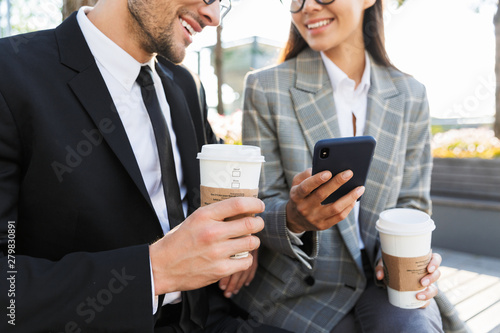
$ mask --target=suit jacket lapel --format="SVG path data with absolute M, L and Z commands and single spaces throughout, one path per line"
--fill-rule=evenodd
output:
M 390 190 L 385 184 L 389 184 L 391 179 L 391 173 L 388 169 L 388 161 L 394 161 L 400 152 L 393 148 L 399 146 L 397 141 L 403 128 L 403 114 L 405 97 L 399 91 L 395 85 L 388 69 L 377 65 L 372 59 L 371 76 L 371 86 L 368 94 L 367 111 L 367 117 L 364 134 L 373 136 L 377 142 L 375 154 L 376 158 L 373 159 L 368 176 L 368 180 L 366 184 L 366 193 L 371 193 L 362 197 L 359 219 L 364 221 L 361 234 L 371 260 L 374 261 L 377 232 L 375 228 L 375 223 L 378 218 L 377 212 L 384 209 Z
M 198 146 L 197 142 L 197 137 L 187 103 L 185 98 L 185 94 L 173 80 L 173 73 L 167 68 L 159 63 L 157 63 L 156 68 L 162 82 L 170 109 L 173 128 L 176 134 L 178 147 L 181 157 L 184 179 L 188 191 L 187 195 L 188 201 L 188 215 L 199 207 L 199 203 L 200 199 L 199 195 L 200 177 L 199 164 L 197 160 Z
M 298 55 L 296 62 L 296 71 L 297 79 L 295 87 L 290 92 L 297 118 L 301 127 L 308 147 L 312 155 L 315 143 L 320 139 L 340 137 L 340 131 L 338 123 L 337 113 L 335 109 L 332 86 L 322 60 L 320 54 L 308 49 Z
M 99 130 L 105 141 L 121 162 L 144 197 L 152 208 L 151 202 L 142 178 L 141 174 L 124 128 L 108 90 L 77 22 L 75 13 L 73 14 L 58 27 L 55 32 L 59 45 L 61 63 L 79 73 L 67 83 L 70 87 Z
M 354 213 L 352 210 L 347 217 L 332 228 L 338 228 L 338 229 L 351 256 L 355 262 L 358 269 L 363 274 L 363 267 L 359 245 L 358 237 L 356 232 L 357 228 L 354 217 Z

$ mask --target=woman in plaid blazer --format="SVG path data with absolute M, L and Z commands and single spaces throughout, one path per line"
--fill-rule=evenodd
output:
M 463 325 L 452 306 L 433 284 L 439 277 L 440 256 L 434 253 L 427 274 L 421 281 L 427 289 L 417 295 L 428 301 L 424 308 L 411 310 L 397 308 L 389 304 L 381 282 L 383 275 L 379 240 L 375 225 L 380 211 L 396 207 L 412 207 L 430 213 L 430 179 L 432 164 L 430 149 L 430 118 L 425 88 L 412 77 L 399 71 L 390 64 L 383 43 L 382 5 L 380 0 L 289 0 L 292 18 L 290 37 L 280 65 L 251 73 L 247 77 L 244 103 L 243 136 L 244 144 L 260 146 L 266 159 L 261 179 L 260 196 L 267 205 L 263 216 L 267 226 L 261 234 L 262 243 L 257 274 L 250 285 L 232 298 L 258 321 L 282 327 L 295 332 L 442 332 L 443 328 L 453 331 L 464 330 Z M 378 142 L 365 187 L 356 189 L 333 204 L 321 206 L 321 202 L 352 176 L 349 172 L 337 175 L 322 173 L 312 176 L 310 170 L 314 145 L 320 139 L 369 134 Z M 363 194 L 359 207 L 354 203 Z

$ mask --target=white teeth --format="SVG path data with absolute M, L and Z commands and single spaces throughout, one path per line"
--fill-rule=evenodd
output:
M 308 29 L 313 29 L 321 27 L 327 25 L 332 21 L 331 19 L 327 19 L 327 20 L 320 21 L 313 24 L 306 25 Z
M 196 35 L 197 32 L 185 21 L 181 18 L 179 18 L 181 23 L 188 31 L 192 36 Z

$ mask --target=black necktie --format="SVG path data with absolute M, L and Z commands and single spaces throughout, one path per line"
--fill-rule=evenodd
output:
M 151 121 L 154 132 L 160 161 L 162 182 L 167 208 L 170 228 L 173 228 L 184 220 L 184 216 L 178 183 L 176 176 L 176 172 L 171 141 L 167 124 L 159 103 L 156 93 L 152 76 L 152 72 L 150 66 L 142 66 L 138 76 L 137 81 L 141 87 L 142 96 Z

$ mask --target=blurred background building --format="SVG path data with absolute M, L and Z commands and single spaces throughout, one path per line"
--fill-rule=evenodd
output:
M 385 0 L 386 45 L 390 58 L 397 67 L 414 76 L 426 85 L 434 123 L 442 126 L 492 124 L 495 113 L 495 34 L 493 20 L 498 0 L 394 0 Z M 240 108 L 244 75 L 250 70 L 274 64 L 280 48 L 286 41 L 290 25 L 290 15 L 279 0 L 233 0 L 233 8 L 224 21 L 221 38 L 223 75 L 222 90 L 225 114 L 230 114 Z M 94 3 L 96 0 L 0 0 L 0 36 L 54 27 L 62 21 L 62 11 L 69 12 L 83 4 Z M 217 108 L 217 80 L 214 55 L 217 42 L 216 28 L 210 27 L 194 38 L 194 43 L 189 47 L 185 64 L 200 75 L 207 91 L 209 104 L 213 108 Z

